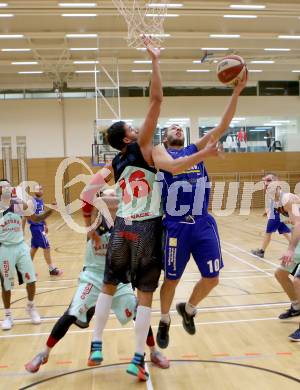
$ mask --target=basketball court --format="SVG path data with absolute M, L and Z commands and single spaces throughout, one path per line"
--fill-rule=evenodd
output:
M 300 316 L 281 321 L 277 317 L 292 304 L 273 275 L 288 244 L 282 236 L 275 233 L 263 259 L 250 252 L 261 245 L 266 225 L 262 179 L 266 172 L 274 172 L 290 186 L 291 192 L 299 193 L 300 171 L 299 59 L 300 19 L 300 2 L 295 0 L 235 1 L 177 1 L 162 8 L 163 1 L 143 9 L 141 25 L 131 18 L 141 2 L 129 1 L 125 12 L 120 1 L 71 1 L 64 3 L 52 0 L 9 1 L 0 4 L 0 105 L 1 177 L 7 177 L 15 187 L 24 180 L 43 184 L 45 204 L 64 202 L 64 212 L 54 214 L 48 219 L 49 239 L 55 265 L 65 271 L 61 277 L 50 277 L 40 249 L 34 259 L 37 281 L 36 306 L 41 317 L 41 325 L 32 325 L 25 311 L 26 288 L 16 284 L 12 294 L 13 329 L 0 332 L 0 389 L 132 389 L 165 390 L 206 389 L 298 389 L 300 385 L 299 363 L 300 345 L 287 337 L 299 327 Z M 192 257 L 177 289 L 171 309 L 170 345 L 163 353 L 170 359 L 170 368 L 164 370 L 152 365 L 146 349 L 146 359 L 151 378 L 146 382 L 140 382 L 125 372 L 134 350 L 134 331 L 132 323 L 122 327 L 111 313 L 104 334 L 104 361 L 100 367 L 88 367 L 87 362 L 94 323 L 82 330 L 74 326 L 54 349 L 48 362 L 35 374 L 29 374 L 24 367 L 43 347 L 54 324 L 68 307 L 76 289 L 85 251 L 86 235 L 71 227 L 83 225 L 79 202 L 79 194 L 92 175 L 117 154 L 106 143 L 103 130 L 120 118 L 136 127 L 142 123 L 148 103 L 151 65 L 141 41 L 141 33 L 154 34 L 155 44 L 162 47 L 160 64 L 164 89 L 164 103 L 154 139 L 155 145 L 162 142 L 164 128 L 177 122 L 183 129 L 187 146 L 218 124 L 233 89 L 219 82 L 216 73 L 217 65 L 225 56 L 241 56 L 247 64 L 249 80 L 229 129 L 221 140 L 222 158 L 209 159 L 206 165 L 212 184 L 210 211 L 217 221 L 221 240 L 224 267 L 220 274 L 220 283 L 199 306 L 196 318 L 196 335 L 190 336 L 184 330 L 175 308 L 176 303 L 186 301 L 200 276 Z M 160 318 L 159 287 L 154 294 L 151 322 L 155 336 Z M 248 135 L 237 145 L 237 135 L 240 130 Z M 30 245 L 30 231 L 27 226 L 24 240 Z M 1 321 L 5 312 L 1 301 Z

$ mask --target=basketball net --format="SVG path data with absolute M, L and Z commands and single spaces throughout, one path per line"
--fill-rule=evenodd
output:
M 124 18 L 127 24 L 128 30 L 127 40 L 128 42 L 128 46 L 136 48 L 144 46 L 142 39 L 141 39 L 143 35 L 150 36 L 154 44 L 158 47 L 160 46 L 163 40 L 164 29 L 163 25 L 167 12 L 167 8 L 162 0 L 157 0 L 154 7 L 149 7 L 150 0 L 148 1 L 135 0 L 131 1 L 121 0 L 112 0 L 119 12 Z

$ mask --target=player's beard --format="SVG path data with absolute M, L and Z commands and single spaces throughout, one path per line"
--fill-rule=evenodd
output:
M 184 141 L 183 139 L 175 138 L 170 138 L 167 143 L 169 147 L 176 146 L 184 146 Z

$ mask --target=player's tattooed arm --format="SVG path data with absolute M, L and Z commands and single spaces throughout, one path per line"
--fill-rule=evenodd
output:
M 160 145 L 153 148 L 152 155 L 153 160 L 156 168 L 162 170 L 172 173 L 174 175 L 181 173 L 202 161 L 210 157 L 213 157 L 218 155 L 217 145 L 216 142 L 209 142 L 205 147 L 205 148 L 189 156 L 182 157 L 177 159 L 173 159 L 166 150 L 164 146 Z
M 220 124 L 205 134 L 202 138 L 198 140 L 195 144 L 199 150 L 205 147 L 205 146 L 211 137 L 214 141 L 218 141 L 226 132 L 235 114 L 239 97 L 241 93 L 246 86 L 248 77 L 246 72 L 245 72 L 243 80 L 239 80 L 233 91 L 233 93 L 227 106 L 223 114 Z
M 293 225 L 293 230 L 291 235 L 291 239 L 289 244 L 288 249 L 281 258 L 283 265 L 287 265 L 293 261 L 295 250 L 300 241 L 300 198 L 296 195 L 292 194 L 288 194 L 284 202 L 284 207 L 285 211 L 287 211 L 289 215 L 289 219 Z
M 111 165 L 107 165 L 100 170 L 94 175 L 92 177 L 89 183 L 86 185 L 81 193 L 80 198 L 85 202 L 91 205 L 93 205 L 96 198 L 96 196 L 97 192 L 101 191 L 108 183 L 110 184 L 114 181 L 114 177 L 112 165 L 110 164 Z

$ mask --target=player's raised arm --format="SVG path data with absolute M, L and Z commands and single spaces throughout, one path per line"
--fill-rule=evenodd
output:
M 195 143 L 198 149 L 199 150 L 205 147 L 210 137 L 212 137 L 217 142 L 221 136 L 225 133 L 229 126 L 235 114 L 237 106 L 239 96 L 246 86 L 248 77 L 246 71 L 242 80 L 239 80 L 233 91 L 233 93 L 227 106 L 223 114 L 220 124 L 211 130 Z
M 160 113 L 161 104 L 163 99 L 163 94 L 161 77 L 159 63 L 160 53 L 160 49 L 153 46 L 152 40 L 144 36 L 144 43 L 146 47 L 152 61 L 152 75 L 150 87 L 150 103 L 147 115 L 144 122 L 141 127 L 139 132 L 138 143 L 142 149 L 151 148 L 153 136 L 155 131 Z
M 178 174 L 190 168 L 194 165 L 199 163 L 209 157 L 218 156 L 217 143 L 215 142 L 208 142 L 205 148 L 191 155 L 175 159 L 168 153 L 163 145 L 159 145 L 153 148 L 152 155 L 153 160 L 156 168 L 162 170 L 172 173 L 174 175 Z

